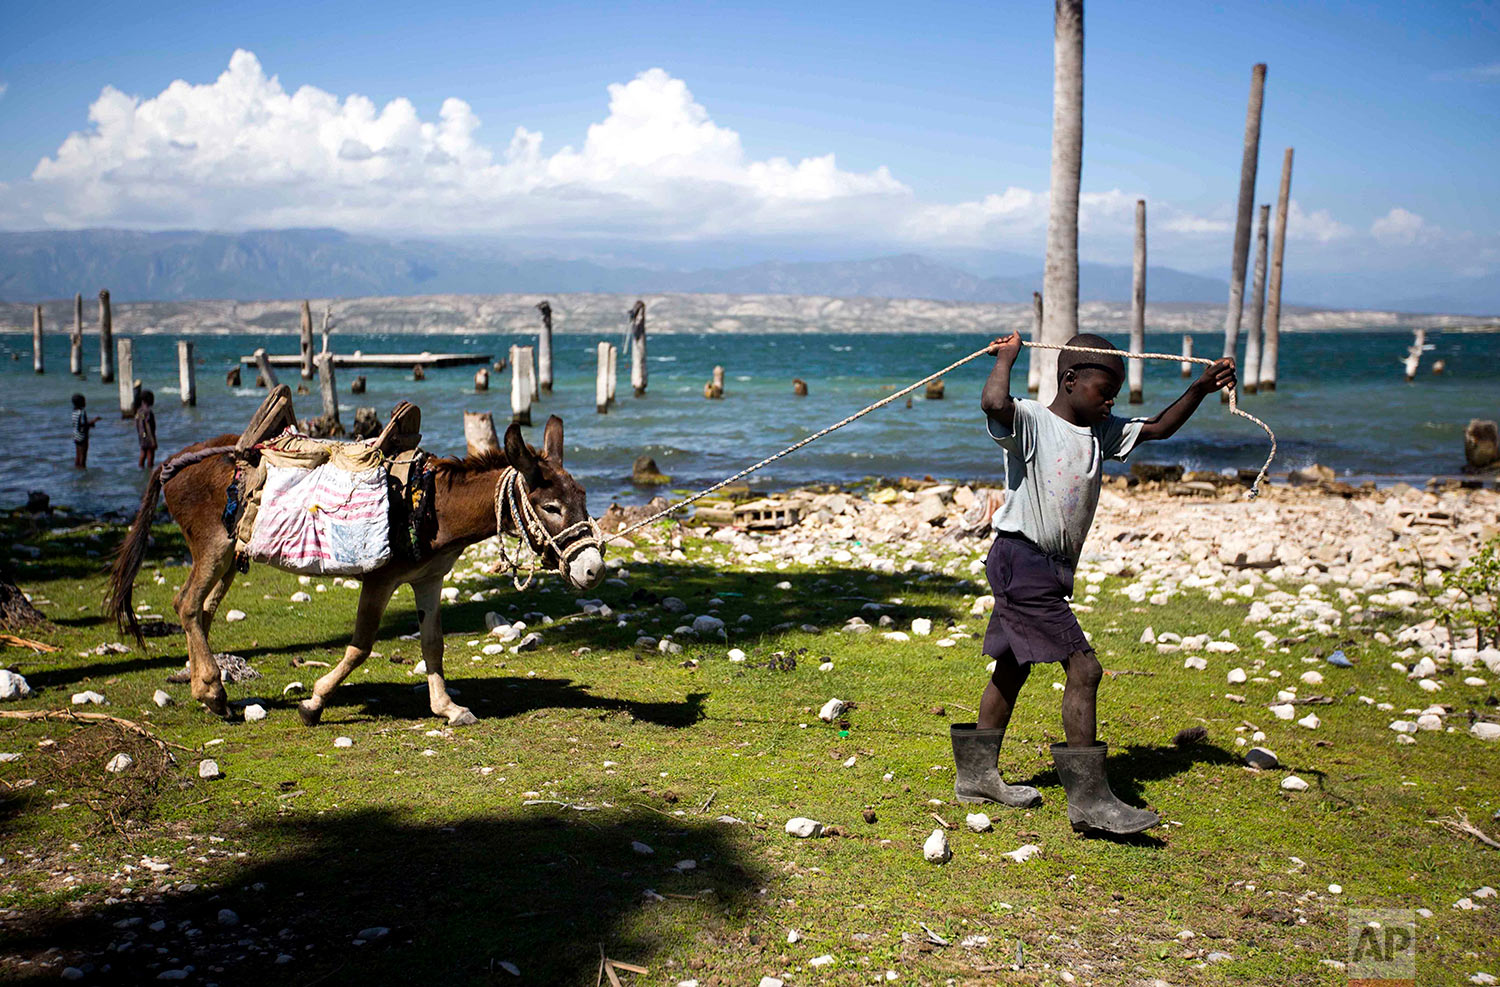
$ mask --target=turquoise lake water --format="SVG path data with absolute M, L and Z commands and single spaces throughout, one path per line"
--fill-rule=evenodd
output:
M 649 395 L 631 397 L 628 364 L 621 360 L 618 404 L 605 416 L 594 411 L 595 335 L 558 334 L 554 339 L 556 389 L 536 404 L 528 438 L 536 443 L 549 413 L 565 419 L 568 468 L 588 487 L 591 510 L 645 498 L 625 481 L 636 455 L 649 453 L 677 487 L 701 487 L 741 468 L 984 345 L 985 337 L 947 334 L 662 334 L 649 338 Z M 1462 467 L 1462 432 L 1469 419 L 1500 417 L 1500 333 L 1428 333 L 1433 346 L 1415 383 L 1405 383 L 1399 363 L 1411 341 L 1409 331 L 1338 332 L 1283 334 L 1279 390 L 1245 398 L 1243 407 L 1270 423 L 1281 443 L 1275 473 L 1318 461 L 1353 479 L 1421 480 Z M 0 477 L 0 506 L 18 506 L 32 489 L 46 490 L 55 503 L 97 510 L 134 510 L 142 488 L 132 423 L 119 417 L 117 385 L 98 383 L 98 337 L 85 336 L 86 380 L 69 377 L 67 336 L 52 332 L 47 339 L 47 375 L 32 373 L 30 335 L 0 335 L 0 438 L 12 464 Z M 945 400 L 893 404 L 752 476 L 753 487 L 775 489 L 811 482 L 851 482 L 870 476 L 925 475 L 999 484 L 1000 452 L 986 437 L 977 397 L 991 361 L 980 359 L 948 377 Z M 166 335 L 135 336 L 136 376 L 155 392 L 162 454 L 222 432 L 239 432 L 265 392 L 225 387 L 225 372 L 254 347 L 295 353 L 296 336 L 197 336 L 199 406 L 185 409 L 178 400 L 175 339 Z M 338 371 L 341 413 L 347 425 L 357 405 L 374 405 L 382 421 L 403 397 L 423 408 L 425 447 L 439 453 L 462 452 L 462 411 L 492 411 L 501 427 L 509 418 L 509 374 L 496 375 L 489 393 L 474 393 L 472 366 L 429 371 L 424 382 L 412 382 L 409 370 L 368 370 L 365 396 L 348 393 L 355 370 Z M 1268 448 L 1264 434 L 1211 399 L 1173 440 L 1144 447 L 1134 458 L 1211 469 L 1259 466 Z M 511 344 L 535 341 L 520 335 L 340 334 L 333 339 L 342 352 L 473 352 L 504 356 Z M 1170 403 L 1185 387 L 1176 363 L 1147 362 L 1145 405 L 1117 405 L 1116 414 L 1151 414 Z M 103 416 L 93 438 L 88 471 L 73 470 L 68 398 L 75 390 L 86 395 L 91 413 Z M 701 390 L 716 363 L 726 367 L 726 398 L 707 402 Z M 1151 334 L 1146 348 L 1177 352 L 1181 336 Z M 1217 352 L 1221 337 L 1205 332 L 1194 337 L 1198 354 Z M 319 412 L 317 395 L 295 399 L 302 418 Z M 810 396 L 793 398 L 792 377 L 808 381 Z M 1442 376 L 1430 373 L 1434 359 L 1447 363 Z M 295 385 L 296 369 L 278 372 Z

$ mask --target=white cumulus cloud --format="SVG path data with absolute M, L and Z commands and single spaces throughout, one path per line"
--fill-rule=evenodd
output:
M 1376 241 L 1385 246 L 1409 246 L 1431 241 L 1440 231 L 1421 216 L 1401 207 L 1393 207 L 1387 214 L 1378 218 L 1371 223 L 1370 232 Z

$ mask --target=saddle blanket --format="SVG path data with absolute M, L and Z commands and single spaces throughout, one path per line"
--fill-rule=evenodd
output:
M 386 563 L 391 556 L 386 469 L 382 465 L 359 470 L 347 469 L 332 461 L 313 467 L 267 465 L 252 537 L 246 550 L 253 561 L 304 574 L 362 575 Z

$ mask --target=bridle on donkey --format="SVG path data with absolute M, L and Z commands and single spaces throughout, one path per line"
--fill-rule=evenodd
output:
M 591 548 L 603 554 L 603 533 L 593 518 L 587 517 L 553 535 L 539 517 L 530 501 L 525 480 L 514 467 L 507 467 L 502 473 L 495 490 L 496 520 L 500 558 L 493 571 L 509 568 L 515 589 L 523 591 L 529 587 L 549 550 L 557 556 L 557 572 L 566 579 L 571 561 L 582 552 Z M 514 523 L 518 544 L 514 556 L 507 549 L 505 539 L 507 518 Z M 530 559 L 522 562 L 520 546 L 523 540 L 530 553 Z M 523 582 L 518 576 L 524 565 L 527 571 Z

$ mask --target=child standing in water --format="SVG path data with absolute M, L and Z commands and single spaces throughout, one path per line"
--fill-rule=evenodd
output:
M 80 393 L 76 393 L 71 396 L 72 411 L 70 419 L 75 450 L 75 468 L 86 468 L 89 443 L 90 430 L 99 422 L 99 417 L 89 418 L 84 410 L 86 403 L 85 397 Z
M 1113 417 L 1112 406 L 1126 376 L 1121 356 L 1060 351 L 1057 370 L 1058 392 L 1050 406 L 1011 397 L 1008 378 L 1022 343 L 1018 333 L 994 341 L 988 349 L 998 358 L 980 396 L 989 435 L 1005 452 L 1007 496 L 992 522 L 996 537 L 985 564 L 995 603 L 984 639 L 984 654 L 996 662 L 983 694 L 976 724 L 955 724 L 949 729 L 956 763 L 956 795 L 961 802 L 996 802 L 1018 808 L 1040 803 L 1036 788 L 1005 784 L 997 767 L 999 750 L 1019 692 L 1035 662 L 1061 662 L 1066 674 L 1061 713 L 1066 743 L 1051 745 L 1054 762 L 1066 794 L 1073 829 L 1124 835 L 1142 832 L 1161 821 L 1155 813 L 1123 803 L 1112 793 L 1104 769 L 1107 746 L 1096 739 L 1096 706 L 1102 667 L 1069 606 L 1075 570 L 1098 503 L 1104 459 L 1124 460 L 1140 442 L 1170 438 L 1208 395 L 1235 383 L 1233 359 L 1217 360 L 1176 402 L 1150 420 Z M 1079 334 L 1067 345 L 1114 350 L 1112 344 L 1097 335 Z
M 149 472 L 154 466 L 155 453 L 157 448 L 156 423 L 154 412 L 154 392 L 148 389 L 141 392 L 140 403 L 135 414 L 135 424 L 139 446 L 138 467 Z

